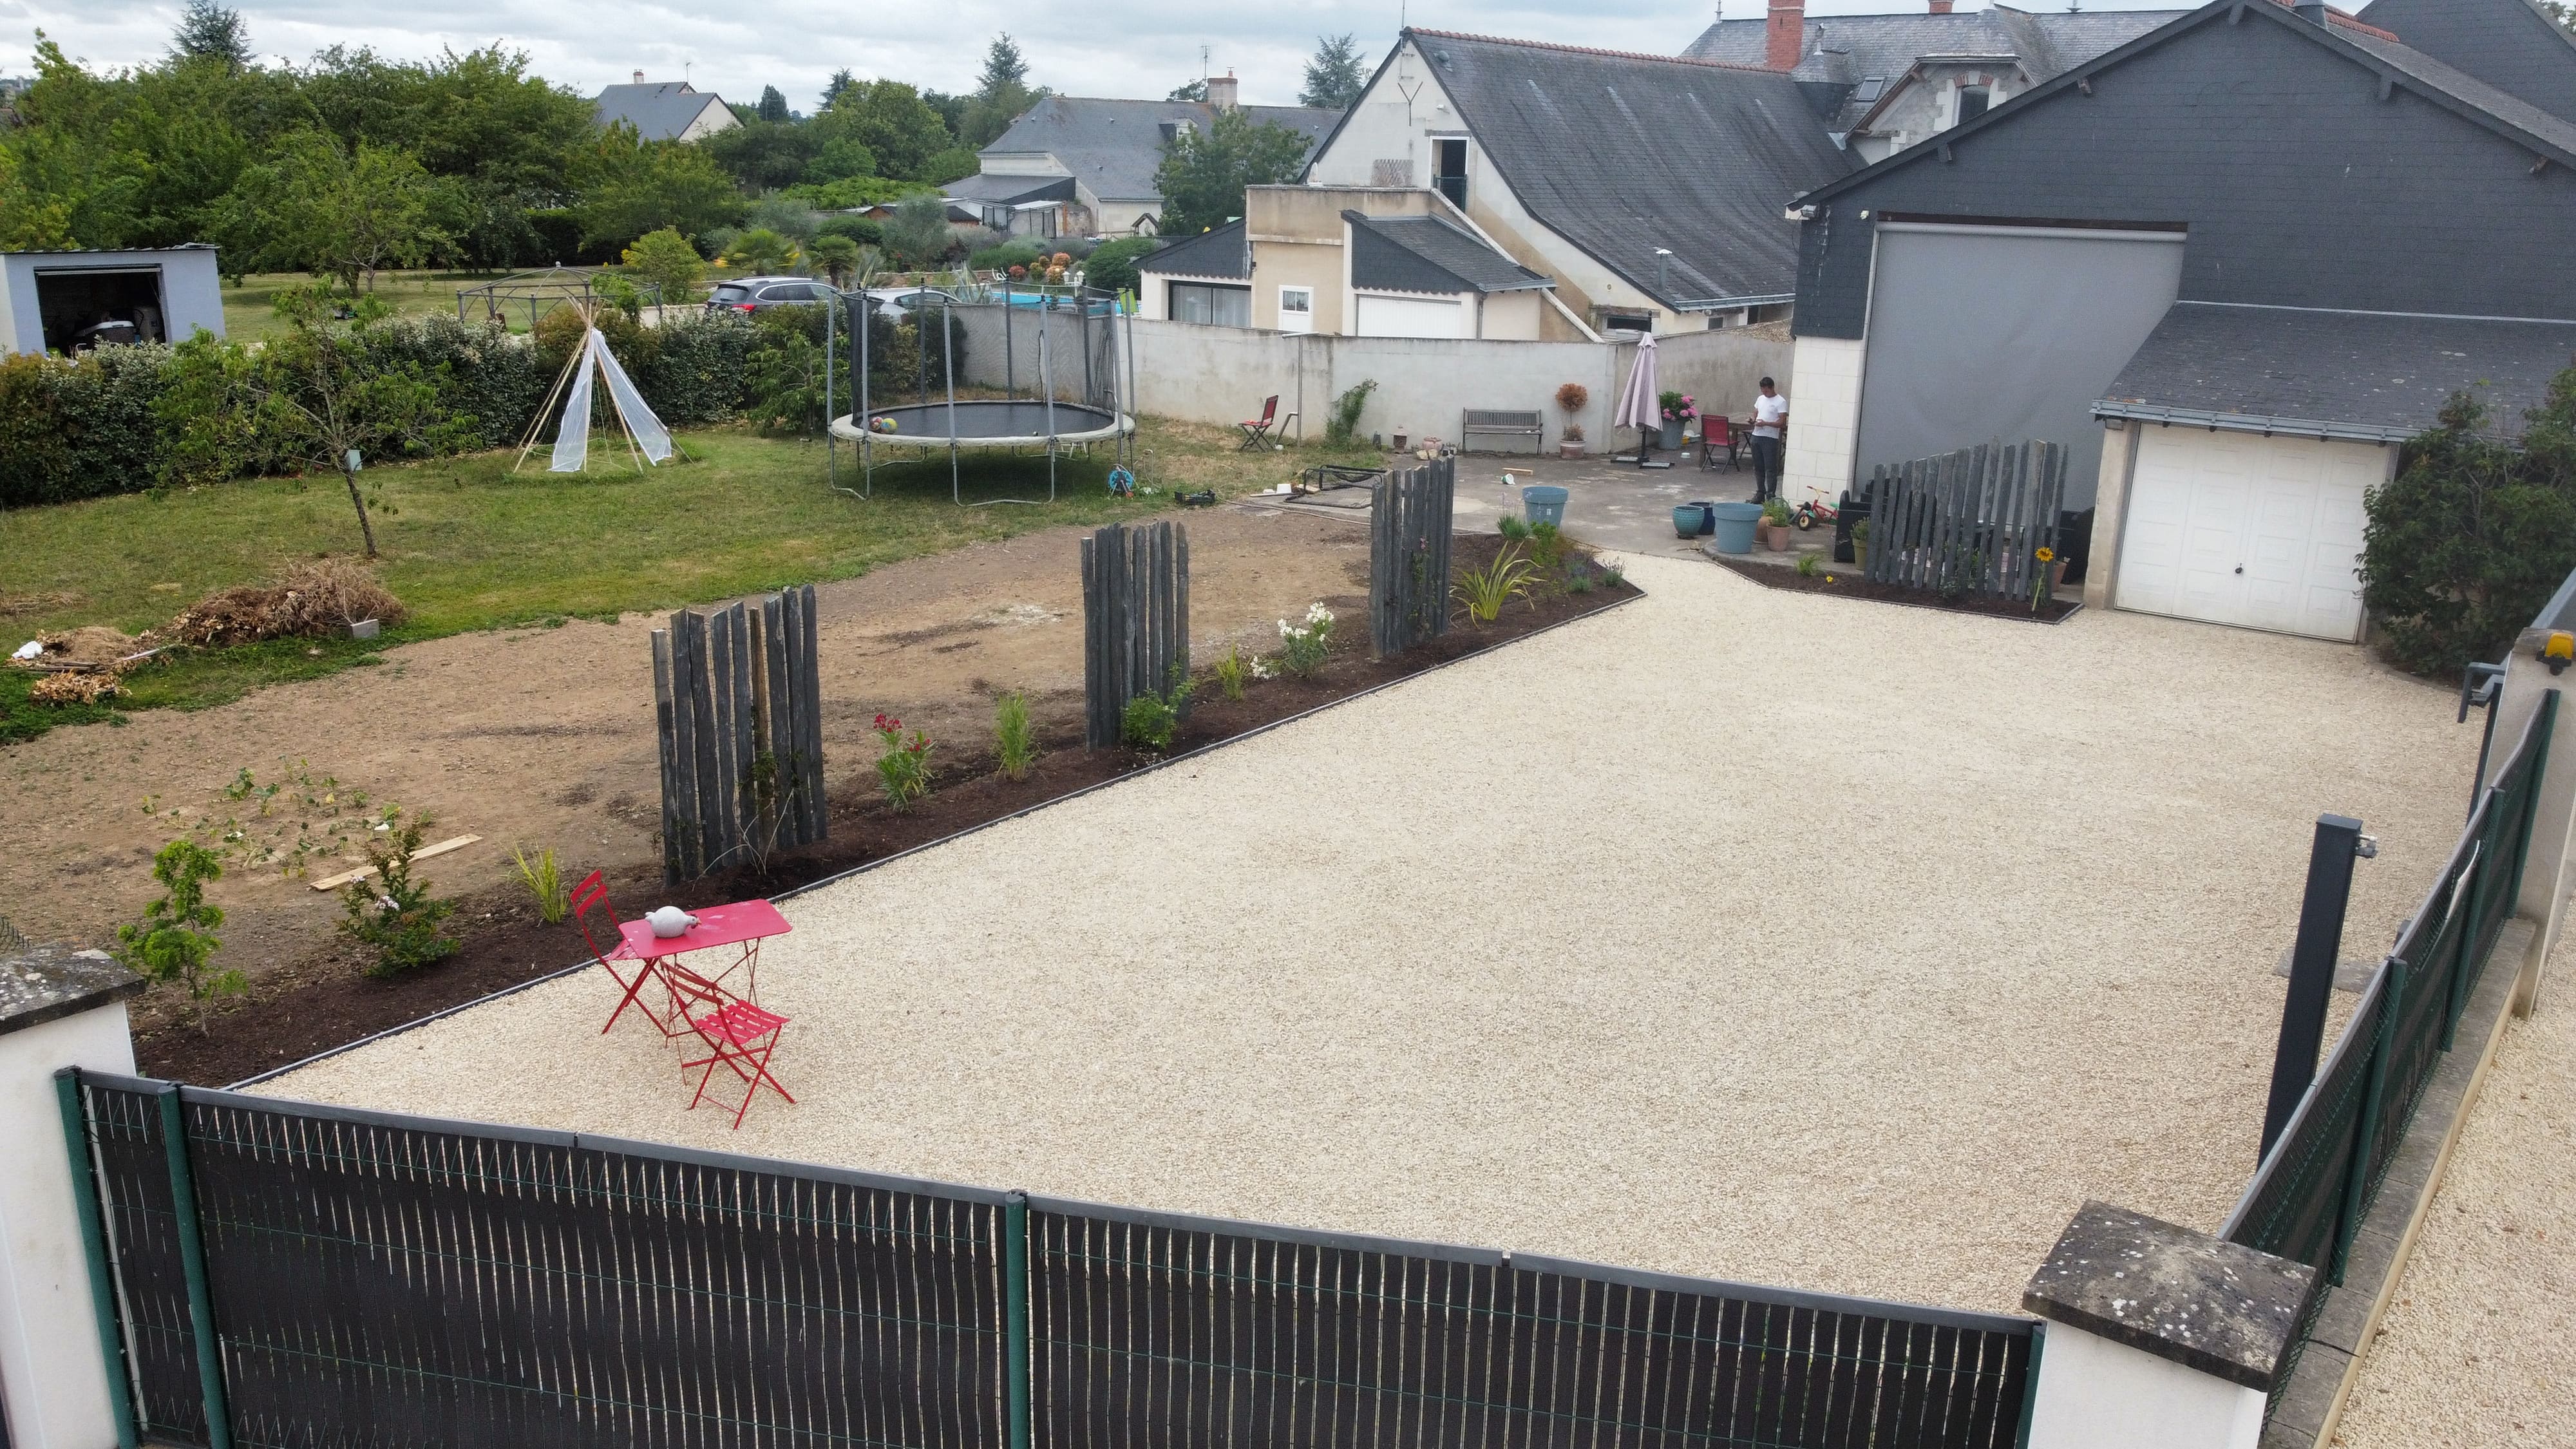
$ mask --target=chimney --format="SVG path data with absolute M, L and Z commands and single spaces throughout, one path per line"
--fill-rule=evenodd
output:
M 1799 63 L 1804 51 L 1804 0 L 1770 0 L 1766 33 L 1766 68 L 1776 71 L 1791 71 Z
M 1954 0 L 1928 0 L 1929 13 L 1937 15 L 1949 14 L 1953 12 Z
M 1238 80 L 1230 69 L 1226 75 L 1221 77 L 1209 77 L 1206 82 L 1207 101 L 1218 111 L 1234 111 L 1238 105 Z
M 2321 27 L 2330 25 L 2329 11 L 2330 7 L 2321 0 L 2299 0 L 2293 7 L 2294 13 L 2299 17 Z
M 634 83 L 639 85 L 645 83 L 645 72 L 641 69 L 635 69 L 632 74 Z

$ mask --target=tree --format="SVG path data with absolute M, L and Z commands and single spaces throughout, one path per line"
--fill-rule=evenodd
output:
M 880 80 L 855 84 L 843 92 L 831 110 L 810 124 L 823 147 L 838 139 L 857 143 L 871 154 L 879 176 L 900 180 L 923 180 L 922 170 L 928 159 L 952 146 L 952 138 L 939 112 L 924 103 L 915 88 L 899 82 Z
M 928 266 L 946 257 L 955 241 L 947 220 L 945 201 L 934 195 L 913 195 L 899 202 L 884 228 L 885 245 L 902 264 L 912 267 Z
M 1202 78 L 1187 82 L 1173 89 L 1167 96 L 1167 100 L 1177 102 L 1205 102 L 1207 98 L 1207 82 Z
M 862 267 L 862 249 L 857 242 L 846 236 L 827 235 L 816 237 L 805 249 L 809 266 L 832 283 L 835 288 L 846 288 L 851 278 Z
M 2541 404 L 2525 413 L 2526 427 L 2518 443 L 2495 437 L 2483 406 L 2465 393 L 2452 395 L 2435 428 L 2406 444 L 2399 476 L 2368 494 L 2360 575 L 2363 601 L 2382 629 L 2395 661 L 2422 674 L 2454 675 L 2468 662 L 2499 657 L 2576 565 L 2576 367 L 2557 374 Z
M 633 128 L 621 123 L 599 139 L 574 169 L 581 183 L 576 213 L 584 243 L 623 243 L 659 228 L 675 228 L 685 236 L 699 237 L 740 217 L 746 203 L 710 153 L 694 144 L 672 141 L 641 142 Z
M 696 144 L 746 190 L 756 192 L 778 189 L 804 181 L 824 141 L 811 125 L 791 126 L 756 120 L 717 132 Z
M 1304 164 L 1309 140 L 1298 131 L 1269 122 L 1256 122 L 1241 110 L 1217 112 L 1207 132 L 1182 127 L 1167 146 L 1156 176 L 1156 189 L 1165 201 L 1158 229 L 1167 236 L 1192 234 L 1220 224 L 1241 213 L 1246 186 L 1291 181 Z
M 1307 64 L 1299 100 L 1302 106 L 1344 111 L 1357 102 L 1368 83 L 1354 35 L 1346 33 L 1339 36 L 1319 36 L 1317 51 Z
M 765 86 L 756 107 L 757 118 L 773 125 L 785 125 L 789 119 L 789 111 L 785 97 L 775 86 Z
M 378 272 L 387 267 L 416 266 L 450 237 L 437 213 L 453 210 L 454 195 L 431 178 L 410 152 L 358 143 L 354 155 L 345 153 L 335 138 L 308 130 L 294 135 L 278 148 L 276 161 L 246 170 L 227 202 L 223 227 L 227 245 L 261 270 L 307 270 L 332 276 L 354 294 L 362 280 L 371 292 Z
M 250 46 L 246 25 L 239 11 L 220 6 L 213 0 L 185 0 L 174 36 L 173 57 L 180 59 L 213 59 L 223 62 L 228 69 L 237 71 L 251 67 L 255 58 Z
M 1086 286 L 1111 293 L 1137 290 L 1141 284 L 1136 262 L 1157 249 L 1159 244 L 1154 238 L 1126 237 L 1112 240 L 1095 247 L 1083 263 Z
M 828 110 L 843 92 L 855 83 L 852 71 L 846 67 L 835 71 L 828 81 L 820 96 L 818 111 Z
M 801 254 L 793 241 L 779 232 L 765 227 L 752 227 L 738 234 L 724 257 L 727 265 L 749 275 L 767 275 L 785 271 L 797 261 Z
M 220 878 L 223 870 L 217 853 L 184 836 L 169 843 L 155 855 L 152 873 L 168 893 L 150 904 L 142 920 L 119 927 L 120 954 L 129 966 L 156 983 L 182 983 L 190 998 L 189 1014 L 203 1030 L 205 1004 L 210 1000 L 247 991 L 247 980 L 239 970 L 207 971 L 208 962 L 221 943 L 212 931 L 223 924 L 225 912 L 204 901 L 204 883 Z
M 705 266 L 696 249 L 676 229 L 664 228 L 642 236 L 621 252 L 621 264 L 636 281 L 656 287 L 662 306 L 684 305 L 693 299 Z
M 1003 32 L 990 43 L 978 85 L 963 110 L 958 136 L 968 150 L 980 149 L 996 140 L 1030 105 L 1047 93 L 1027 85 L 1028 66 L 1013 37 Z

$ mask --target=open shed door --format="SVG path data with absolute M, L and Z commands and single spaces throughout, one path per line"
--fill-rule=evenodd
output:
M 2101 229 L 1883 220 L 1877 228 L 1855 476 L 1866 480 L 1871 469 L 1988 442 L 2042 439 L 2069 446 L 2064 508 L 2075 511 L 2093 506 L 2103 430 L 2089 412 L 2178 296 L 2185 236 L 2179 231 Z

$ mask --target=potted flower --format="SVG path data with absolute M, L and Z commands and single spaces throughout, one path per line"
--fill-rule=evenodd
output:
M 1685 424 L 1699 416 L 1694 397 L 1674 391 L 1664 391 L 1658 394 L 1661 413 L 1661 433 L 1660 446 L 1666 451 L 1678 451 L 1683 445 Z
M 1561 385 L 1554 394 L 1554 400 L 1568 418 L 1560 439 L 1561 456 L 1568 458 L 1580 457 L 1583 451 L 1584 431 L 1576 419 L 1589 402 L 1589 390 L 1577 382 L 1568 382 Z
M 1868 560 L 1868 549 L 1871 525 L 1870 520 L 1865 518 L 1856 522 L 1851 531 L 1855 568 L 1865 572 Z
M 1788 551 L 1792 542 L 1792 514 L 1785 502 L 1777 498 L 1770 498 L 1763 503 L 1762 532 L 1765 544 L 1773 551 Z

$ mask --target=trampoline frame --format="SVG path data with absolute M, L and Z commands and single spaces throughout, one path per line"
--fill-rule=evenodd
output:
M 951 464 L 952 502 L 959 507 L 1051 503 L 1058 501 L 1057 458 L 1067 449 L 1078 449 L 1087 456 L 1093 442 L 1114 441 L 1121 466 L 1129 466 L 1136 419 L 1128 407 L 1135 385 L 1133 310 L 1120 304 L 1109 315 L 1111 350 L 1110 405 L 1105 409 L 1089 403 L 1064 405 L 1092 416 L 1106 410 L 1112 424 L 1065 434 L 1056 427 L 1049 331 L 1045 319 L 1052 308 L 1038 309 L 1038 392 L 1048 420 L 1045 433 L 991 438 L 959 438 L 955 424 L 954 329 L 954 302 L 941 302 L 945 404 L 928 399 L 898 406 L 948 413 L 947 436 L 903 439 L 873 432 L 859 421 L 873 416 L 869 359 L 870 337 L 868 297 L 864 284 L 856 293 L 836 291 L 826 338 L 827 416 L 836 400 L 834 340 L 841 311 L 851 310 L 856 347 L 856 407 L 853 413 L 832 417 L 826 427 L 827 453 L 835 439 L 853 440 L 860 455 L 861 489 L 839 488 L 834 463 L 834 488 L 864 500 L 872 497 L 877 449 L 908 451 L 883 467 L 928 462 L 944 444 Z M 968 503 L 962 496 L 963 451 L 1046 449 L 1049 488 L 1045 499 L 997 498 Z M 1006 356 L 1012 347 L 1014 310 L 1006 288 L 1002 310 Z M 1078 288 L 1073 299 L 1087 336 L 1092 292 Z M 928 309 L 912 310 L 917 330 Z M 1126 321 L 1125 346 L 1120 348 L 1119 321 Z M 961 405 L 971 407 L 990 400 L 970 399 Z M 1020 403 L 1013 385 L 1009 402 Z M 1088 341 L 1084 369 L 1090 366 Z

